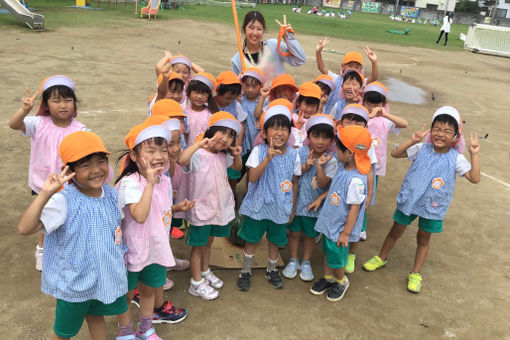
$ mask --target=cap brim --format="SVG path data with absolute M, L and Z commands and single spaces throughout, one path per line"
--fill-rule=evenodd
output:
M 355 153 L 355 158 L 356 166 L 359 172 L 363 174 L 367 174 L 370 172 L 371 162 L 370 158 L 369 158 L 368 154 L 360 155 Z

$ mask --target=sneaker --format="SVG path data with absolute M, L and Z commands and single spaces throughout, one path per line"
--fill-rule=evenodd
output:
M 184 233 L 179 229 L 175 227 L 174 226 L 171 230 L 170 234 L 172 238 L 177 239 L 182 239 L 184 237 Z
M 138 288 L 137 286 L 134 290 L 134 295 L 132 300 L 131 303 L 135 305 L 139 308 L 140 306 L 140 297 Z
M 422 277 L 420 273 L 414 273 L 410 272 L 408 276 L 408 285 L 407 287 L 408 291 L 415 293 L 419 293 L 421 292 L 422 282 Z
M 365 241 L 367 239 L 367 235 L 366 231 L 362 231 L 360 234 L 360 241 Z
M 332 301 L 333 302 L 338 301 L 342 299 L 349 286 L 349 282 L 348 278 L 344 275 L 345 281 L 341 284 L 336 281 L 333 284 L 329 290 L 326 297 L 328 301 Z
M 219 292 L 209 285 L 208 281 L 204 279 L 203 280 L 199 285 L 190 284 L 188 291 L 191 295 L 200 297 L 205 300 L 212 300 L 218 298 L 219 294 Z
M 238 279 L 238 281 L 237 286 L 240 291 L 247 291 L 250 289 L 251 283 L 251 273 L 244 272 L 240 272 Z
M 202 277 L 207 281 L 208 281 L 209 285 L 215 289 L 221 289 L 225 283 L 220 279 L 209 269 L 209 273 Z
M 121 336 L 116 337 L 116 340 L 136 340 L 136 336 L 133 334 L 129 335 Z
M 313 280 L 314 279 L 314 275 L 312 269 L 310 261 L 306 260 L 303 260 L 301 263 L 300 268 L 300 278 L 304 281 L 308 282 Z
M 166 277 L 166 281 L 164 285 L 163 286 L 163 290 L 169 290 L 174 287 L 174 283 L 171 279 L 167 278 Z
M 37 245 L 35 254 L 36 264 L 35 266 L 37 271 L 42 271 L 43 261 L 43 248 L 42 248 Z
M 298 260 L 294 258 L 291 258 L 284 270 L 282 272 L 283 276 L 288 279 L 291 279 L 295 278 L 297 274 L 297 270 L 300 268 Z
M 363 267 L 366 271 L 371 272 L 383 267 L 387 264 L 387 260 L 385 261 L 383 261 L 378 255 L 375 256 L 363 264 Z
M 276 270 L 269 272 L 266 269 L 265 277 L 271 284 L 273 288 L 278 289 L 284 288 L 283 287 L 283 283 L 280 275 L 278 270 Z
M 187 269 L 190 267 L 190 263 L 188 260 L 175 258 L 175 266 L 171 267 L 167 267 L 167 271 L 182 271 Z
M 136 333 L 136 339 L 143 340 L 162 340 L 156 333 L 154 328 L 152 328 L 150 329 L 144 333 L 143 334 L 139 332 L 139 329 Z
M 165 323 L 178 323 L 186 319 L 187 315 L 187 310 L 183 308 L 177 308 L 173 306 L 171 302 L 165 301 L 160 311 L 154 311 L 153 319 L 152 324 Z
M 322 237 L 322 234 L 319 234 L 314 240 L 315 244 L 317 244 L 321 241 Z
M 322 294 L 330 288 L 333 284 L 333 282 L 328 280 L 323 277 L 322 276 L 319 280 L 314 283 L 310 289 L 310 292 L 315 295 L 320 295 Z
M 348 254 L 347 261 L 347 263 L 345 267 L 345 273 L 346 273 L 350 274 L 354 272 L 355 268 L 355 254 Z

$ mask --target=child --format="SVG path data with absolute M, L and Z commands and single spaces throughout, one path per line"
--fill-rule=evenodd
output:
M 183 149 L 187 147 L 183 134 L 186 130 L 186 126 L 187 116 L 184 112 L 181 105 L 177 101 L 170 99 L 162 99 L 157 101 L 152 108 L 152 115 L 156 116 L 160 115 L 169 118 L 173 118 L 178 119 L 181 123 L 180 129 L 181 135 L 180 137 L 181 141 L 181 145 Z
M 183 97 L 183 91 L 185 83 L 181 77 L 177 73 L 170 71 L 170 72 L 162 74 L 158 77 L 158 90 L 156 94 L 149 100 L 149 116 L 152 115 L 152 108 L 155 103 L 160 100 L 164 99 L 168 99 L 173 100 L 180 103 Z
M 392 157 L 401 158 L 406 157 L 413 162 L 407 173 L 397 198 L 397 208 L 393 217 L 394 223 L 383 244 L 379 254 L 363 264 L 363 268 L 368 271 L 373 271 L 385 266 L 387 262 L 387 256 L 397 241 L 416 217 L 419 217 L 417 237 L 417 247 L 413 269 L 408 276 L 408 284 L 407 289 L 411 292 L 417 293 L 421 292 L 422 282 L 421 269 L 425 261 L 430 245 L 431 234 L 443 232 L 443 220 L 449 207 L 454 191 L 456 179 L 456 175 L 464 177 L 472 183 L 478 183 L 480 179 L 479 146 L 477 133 L 472 134 L 469 149 L 472 164 L 461 154 L 464 144 L 462 133 L 462 122 L 456 109 L 449 106 L 443 106 L 434 113 L 431 126 L 429 140 L 424 143 L 419 143 L 427 133 L 424 126 L 422 130 L 414 133 L 409 140 L 399 145 L 391 152 Z
M 260 69 L 256 68 L 247 68 L 241 76 L 242 87 L 243 91 L 240 101 L 243 110 L 247 116 L 245 124 L 245 131 L 243 141 L 243 155 L 249 155 L 254 146 L 255 139 L 260 130 L 257 126 L 258 125 L 254 113 L 260 96 L 260 92 L 265 80 L 264 75 Z M 267 106 L 267 100 L 262 101 L 262 107 Z M 246 162 L 247 157 L 243 159 L 243 163 Z
M 319 108 L 319 112 L 324 112 L 324 106 L 327 102 L 329 99 L 330 94 L 336 90 L 336 86 L 334 83 L 333 78 L 328 75 L 320 74 L 314 81 L 314 83 L 318 85 L 321 89 L 322 93 L 321 94 L 321 101 L 322 107 Z
M 124 313 L 128 308 L 126 301 L 127 283 L 125 266 L 123 257 L 126 251 L 126 247 L 122 240 L 120 226 L 120 214 L 117 204 L 117 191 L 105 183 L 109 172 L 107 151 L 99 137 L 91 132 L 77 131 L 63 138 L 58 151 L 65 167 L 59 174 L 51 173 L 39 189 L 39 194 L 24 214 L 18 226 L 19 232 L 25 236 L 42 230 L 46 234 L 44 262 L 42 276 L 42 292 L 57 298 L 53 339 L 67 339 L 77 335 L 85 319 L 92 339 L 106 339 L 106 329 L 103 316 Z M 66 183 L 70 183 L 62 191 L 58 191 Z
M 364 92 L 363 99 L 363 105 L 367 108 L 370 118 L 368 122 L 367 127 L 372 136 L 375 153 L 377 157 L 376 174 L 374 188 L 376 190 L 379 176 L 385 176 L 386 168 L 386 156 L 388 135 L 391 133 L 398 136 L 401 128 L 406 128 L 408 124 L 407 120 L 389 113 L 389 107 L 386 100 L 387 96 L 387 88 L 382 84 L 378 82 L 373 82 L 368 84 Z M 366 219 L 365 217 L 360 240 L 366 240 Z M 366 212 L 372 203 L 374 205 L 375 192 L 372 201 L 366 206 Z
M 62 168 L 61 160 L 58 155 L 58 147 L 65 136 L 76 131 L 86 130 L 85 126 L 74 119 L 77 114 L 76 106 L 75 83 L 69 78 L 62 75 L 56 75 L 47 78 L 41 82 L 40 91 L 42 99 L 35 117 L 27 117 L 33 107 L 39 92 L 31 96 L 30 91 L 26 88 L 27 97 L 22 99 L 22 106 L 10 119 L 9 128 L 20 131 L 24 136 L 31 137 L 31 150 L 28 182 L 33 195 L 37 195 L 49 174 L 54 173 L 59 173 Z M 43 250 L 44 234 L 39 232 L 35 255 L 37 271 L 41 271 L 43 263 Z
M 145 123 L 133 127 L 124 139 L 129 150 L 123 155 L 127 157 L 125 166 L 116 182 L 119 193 L 119 205 L 124 215 L 121 226 L 123 238 L 128 248 L 125 258 L 128 271 L 128 288 L 130 292 L 128 298 L 132 299 L 134 287 L 138 286 L 140 295 L 140 310 L 139 314 L 140 322 L 136 336 L 143 339 L 160 339 L 155 334 L 152 324 L 155 306 L 155 294 L 156 288 L 164 286 L 166 279 L 166 267 L 174 266 L 175 262 L 169 242 L 169 236 L 172 212 L 190 210 L 194 203 L 185 200 L 177 205 L 172 205 L 172 192 L 170 179 L 161 173 L 168 165 L 168 144 L 171 139 L 170 130 L 160 125 L 151 125 Z M 132 323 L 129 311 L 119 316 L 120 337 L 132 335 Z
M 304 82 L 299 88 L 299 94 L 296 105 L 296 112 L 293 113 L 293 125 L 297 128 L 292 131 L 296 140 L 295 145 L 299 147 L 303 145 L 303 142 L 306 137 L 306 123 L 309 118 L 317 113 L 320 106 L 321 94 L 321 90 L 319 86 L 312 82 Z
M 218 289 L 223 288 L 223 281 L 216 277 L 209 267 L 210 249 L 215 236 L 220 237 L 226 237 L 230 235 L 230 222 L 235 218 L 233 194 L 226 179 L 227 168 L 231 167 L 238 171 L 242 168 L 241 151 L 241 146 L 235 146 L 236 135 L 242 132 L 241 124 L 229 112 L 219 111 L 210 117 L 208 127 L 201 140 L 184 150 L 179 157 L 179 164 L 189 169 L 188 184 L 188 193 L 196 202 L 195 207 L 186 214 L 186 218 L 191 224 L 186 243 L 192 247 L 190 263 L 192 275 L 191 282 L 188 292 L 192 295 L 198 296 L 206 300 L 212 300 L 219 296 Z
M 205 72 L 203 68 L 196 64 L 191 62 L 191 60 L 184 56 L 178 55 L 173 57 L 168 53 L 170 60 L 171 70 L 179 75 L 183 80 L 185 84 L 185 89 L 184 95 L 180 103 L 186 103 L 186 98 L 187 92 L 186 90 L 190 80 L 192 70 L 196 74 Z
M 334 136 L 334 124 L 330 116 L 323 114 L 316 114 L 306 122 L 307 138 L 303 146 L 298 149 L 299 159 L 306 160 L 302 164 L 301 171 L 302 175 L 299 179 L 299 188 L 294 219 L 288 227 L 290 231 L 289 238 L 289 244 L 290 260 L 283 272 L 284 277 L 291 279 L 297 275 L 297 270 L 300 269 L 300 278 L 304 281 L 312 281 L 314 277 L 310 261 L 314 245 L 314 239 L 320 234 L 313 229 L 320 212 L 307 208 L 310 204 L 326 191 L 329 184 L 337 169 L 336 161 L 328 150 L 331 146 Z M 298 253 L 299 241 L 304 231 L 303 261 L 299 265 Z
M 343 128 L 339 127 L 335 139 L 337 146 L 337 157 L 339 162 L 343 164 L 343 167 L 339 167 L 332 181 L 328 194 L 315 225 L 315 230 L 324 235 L 322 246 L 324 254 L 324 276 L 314 283 L 310 290 L 312 294 L 319 295 L 328 290 L 326 298 L 330 301 L 337 301 L 342 299 L 349 286 L 349 281 L 345 274 L 345 270 L 350 242 L 358 241 L 366 202 L 367 188 L 367 175 L 371 167 L 370 160 L 367 153 L 371 145 L 371 137 L 369 131 L 360 126 L 350 126 Z
M 255 251 L 257 244 L 265 233 L 268 241 L 268 265 L 265 276 L 274 288 L 283 288 L 283 283 L 277 267 L 279 247 L 287 244 L 286 224 L 292 221 L 295 207 L 295 199 L 297 194 L 298 178 L 301 174 L 301 163 L 297 150 L 288 146 L 291 127 L 291 103 L 285 99 L 280 99 L 272 102 L 270 106 L 261 119 L 261 125 L 263 129 L 261 133 L 265 143 L 254 148 L 245 165 L 250 169 L 248 173 L 249 179 L 248 191 L 240 207 L 240 214 L 244 215 L 243 223 L 238 235 L 246 241 L 244 252 L 243 266 L 238 281 L 238 288 L 242 291 L 249 291 L 251 282 L 251 268 Z
M 294 80 L 292 76 L 284 73 L 274 78 L 271 84 L 271 88 L 269 89 L 265 87 L 261 89 L 261 95 L 259 101 L 255 110 L 254 115 L 257 120 L 260 120 L 264 109 L 263 107 L 266 99 L 269 95 L 271 101 L 282 98 L 287 100 L 292 103 L 296 97 L 296 93 L 298 89 Z
M 364 75 L 363 64 L 363 58 L 360 53 L 353 51 L 347 53 L 344 57 L 339 74 L 335 74 L 327 69 L 322 58 L 322 50 L 329 42 L 329 38 L 324 39 L 319 41 L 316 47 L 316 57 L 318 69 L 322 74 L 326 74 L 332 77 L 337 88 L 340 88 L 343 80 L 343 76 L 346 70 L 353 69 Z M 366 46 L 363 50 L 371 62 L 372 66 L 371 78 L 370 76 L 367 80 L 368 83 L 378 80 L 378 66 L 376 54 Z M 323 111 L 329 113 L 334 104 L 339 100 L 338 93 L 333 92 L 325 106 Z
M 361 102 L 365 78 L 362 74 L 355 70 L 347 70 L 344 74 L 342 83 L 338 94 L 339 98 L 330 111 L 328 112 L 333 118 L 335 120 L 339 119 L 345 106 L 352 104 L 357 104 Z
M 208 120 L 212 114 L 218 111 L 217 106 L 211 94 L 215 91 L 216 86 L 216 82 L 213 76 L 209 73 L 198 73 L 191 79 L 186 92 L 188 97 L 184 109 L 188 116 L 189 131 L 186 134 L 186 145 L 192 145 L 197 137 L 207 129 Z

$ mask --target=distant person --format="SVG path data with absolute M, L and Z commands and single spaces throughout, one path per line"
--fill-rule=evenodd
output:
M 447 13 L 443 19 L 443 24 L 441 27 L 441 31 L 439 36 L 436 42 L 438 45 L 443 35 L 443 32 L 445 35 L 445 39 L 444 46 L 446 46 L 448 41 L 448 35 L 450 32 L 450 26 L 453 20 L 453 14 L 448 12 Z

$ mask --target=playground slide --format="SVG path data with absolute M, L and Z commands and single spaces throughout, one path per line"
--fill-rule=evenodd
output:
M 17 0 L 0 0 L 2 7 L 6 8 L 20 21 L 24 23 L 32 29 L 44 29 L 44 16 L 37 14 L 31 12 Z

